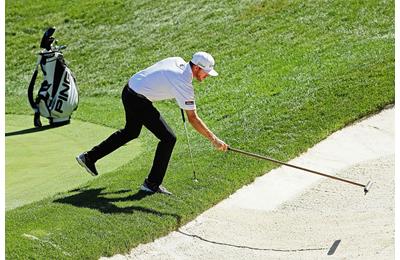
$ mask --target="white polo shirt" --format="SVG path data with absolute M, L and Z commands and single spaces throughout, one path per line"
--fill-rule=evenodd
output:
M 192 82 L 193 77 L 191 68 L 189 63 L 185 62 L 181 57 L 171 57 L 160 61 L 149 67 L 133 75 L 129 81 L 129 87 L 138 93 L 143 95 L 152 102 L 162 100 L 171 99 L 175 98 L 180 108 L 187 110 L 192 110 L 196 109 L 194 93 Z

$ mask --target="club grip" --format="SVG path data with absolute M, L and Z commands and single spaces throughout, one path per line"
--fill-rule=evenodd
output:
M 185 118 L 183 109 L 181 109 L 181 113 L 183 122 L 185 123 Z

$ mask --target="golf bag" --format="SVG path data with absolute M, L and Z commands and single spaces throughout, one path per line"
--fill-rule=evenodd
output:
M 75 78 L 65 62 L 61 50 L 67 48 L 64 46 L 53 46 L 54 39 L 52 36 L 56 28 L 49 28 L 42 37 L 41 45 L 39 46 L 44 49 L 38 54 L 38 58 L 34 72 L 28 88 L 28 99 L 31 106 L 34 111 L 34 126 L 38 127 L 42 126 L 40 119 L 40 115 L 48 119 L 50 124 L 54 126 L 68 124 L 72 114 L 77 108 L 79 100 L 78 97 L 78 91 Z M 39 64 L 43 73 L 43 80 L 35 99 L 33 95 L 34 87 L 38 72 Z

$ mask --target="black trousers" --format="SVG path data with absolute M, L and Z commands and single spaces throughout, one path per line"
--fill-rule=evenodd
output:
M 143 125 L 154 134 L 160 141 L 158 144 L 153 162 L 153 164 L 147 179 L 151 183 L 157 185 L 161 184 L 165 175 L 174 146 L 176 142 L 176 137 L 172 130 L 164 120 L 157 109 L 153 106 L 152 102 L 143 96 L 135 92 L 126 85 L 122 92 L 122 100 L 125 112 L 126 122 L 125 127 L 115 132 L 105 140 L 87 152 L 88 156 L 94 162 L 109 154 L 128 142 L 138 137 Z

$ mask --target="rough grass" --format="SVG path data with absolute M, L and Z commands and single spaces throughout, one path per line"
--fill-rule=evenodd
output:
M 59 43 L 68 45 L 65 55 L 77 77 L 81 95 L 81 104 L 73 118 L 117 128 L 124 124 L 119 96 L 122 88 L 134 72 L 168 56 L 181 56 L 188 61 L 194 51 L 204 50 L 213 54 L 220 77 L 209 78 L 202 84 L 195 83 L 199 114 L 214 132 L 232 146 L 267 155 L 282 160 L 289 160 L 332 133 L 359 118 L 379 110 L 388 104 L 394 103 L 394 1 L 239 1 L 104 1 L 12 1 L 6 0 L 6 113 L 31 114 L 26 98 L 26 89 L 32 73 L 41 35 L 47 26 L 54 25 Z M 177 195 L 172 197 L 144 195 L 136 192 L 150 166 L 157 140 L 143 129 L 141 140 L 145 146 L 143 155 L 111 173 L 101 176 L 81 187 L 45 200 L 6 212 L 6 256 L 10 259 L 85 259 L 125 252 L 140 243 L 148 242 L 177 228 L 228 196 L 238 188 L 271 169 L 274 165 L 233 154 L 224 154 L 213 150 L 208 142 L 191 129 L 190 136 L 200 183 L 191 182 L 191 166 L 178 107 L 172 100 L 156 104 L 176 133 L 178 140 L 164 184 Z

